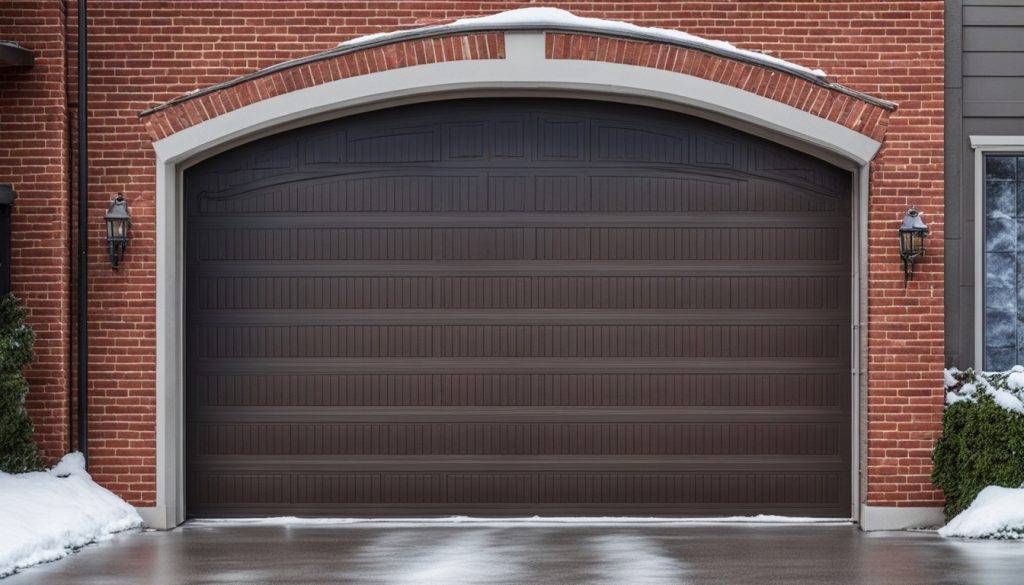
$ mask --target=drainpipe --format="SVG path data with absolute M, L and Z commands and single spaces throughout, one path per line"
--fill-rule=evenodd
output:
M 79 0 L 77 4 L 78 43 L 77 48 L 78 70 L 77 96 L 78 104 L 77 116 L 78 160 L 78 260 L 77 283 L 77 323 L 78 327 L 77 346 L 77 449 L 88 459 L 87 417 L 88 413 L 88 278 L 88 171 L 87 82 L 88 65 L 86 0 Z
M 0 183 L 0 297 L 10 292 L 11 237 L 11 211 L 17 193 L 9 183 Z

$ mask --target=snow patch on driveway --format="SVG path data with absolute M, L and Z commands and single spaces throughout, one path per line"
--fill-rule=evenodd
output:
M 982 490 L 969 507 L 954 518 L 944 527 L 939 530 L 939 534 L 946 537 L 1017 539 L 1024 539 L 1024 489 L 1018 489 L 990 486 Z
M 109 538 L 111 534 L 140 526 L 142 521 L 133 507 L 93 481 L 85 469 L 85 460 L 79 452 L 66 455 L 51 471 L 16 474 L 0 473 L 0 578 L 25 567 L 62 558 L 75 549 L 96 541 Z

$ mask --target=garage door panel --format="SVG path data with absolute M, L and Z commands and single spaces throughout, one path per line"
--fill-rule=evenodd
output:
M 804 409 L 849 412 L 848 376 L 841 374 L 509 374 L 306 374 L 298 373 L 276 375 L 213 374 L 192 376 L 188 385 L 188 399 L 198 408 L 235 407 L 430 407 L 442 410 L 452 407 L 644 407 L 735 408 L 770 413 L 778 409 Z M 203 416 L 202 410 L 196 410 L 196 416 Z
M 804 260 L 835 261 L 845 257 L 847 238 L 830 227 L 813 228 L 805 227 L 766 228 L 745 226 L 738 228 L 553 228 L 496 228 L 334 228 L 312 227 L 282 229 L 238 228 L 196 229 L 191 242 L 195 261 L 228 260 L 232 261 L 383 260 L 645 260 L 799 261 Z
M 237 310 L 241 315 L 254 310 L 404 309 L 462 310 L 467 309 L 522 309 L 545 310 L 608 309 L 653 310 L 722 309 L 835 310 L 846 312 L 850 292 L 846 277 L 749 276 L 721 277 L 638 276 L 622 277 L 506 276 L 336 277 L 236 277 L 204 276 L 193 279 L 191 293 L 195 309 L 223 314 L 224 310 Z
M 577 111 L 590 111 L 581 117 L 558 112 L 558 106 L 534 102 L 529 113 L 504 115 L 491 109 L 477 114 L 469 110 L 453 114 L 444 104 L 420 105 L 417 113 L 406 108 L 406 120 L 395 120 L 390 110 L 322 124 L 299 133 L 287 133 L 263 140 L 259 151 L 240 149 L 220 157 L 216 164 L 198 164 L 185 180 L 195 193 L 218 193 L 258 182 L 269 176 L 297 179 L 312 165 L 338 165 L 409 164 L 441 162 L 444 151 L 445 161 L 489 167 L 502 166 L 518 167 L 526 159 L 541 166 L 560 167 L 573 162 L 667 164 L 688 166 L 689 170 L 716 169 L 777 180 L 798 187 L 834 196 L 849 193 L 848 173 L 790 149 L 750 137 L 698 119 L 650 110 L 643 121 L 629 115 L 592 118 L 592 106 L 580 105 Z M 624 112 L 632 108 L 615 106 Z
M 705 358 L 606 358 L 456 358 L 366 358 L 342 358 L 338 357 L 318 358 L 204 359 L 190 355 L 192 371 L 201 374 L 218 373 L 241 374 L 281 374 L 299 371 L 315 374 L 349 374 L 378 373 L 384 371 L 400 373 L 461 373 L 470 374 L 504 372 L 510 374 L 533 373 L 647 373 L 651 374 L 674 373 L 697 373 L 705 371 L 724 371 L 740 373 L 849 373 L 850 365 L 848 358 L 835 359 L 817 358 L 813 360 L 792 357 L 763 359 Z
M 332 121 L 262 139 L 201 162 L 186 171 L 186 498 L 189 514 L 598 514 L 617 513 L 704 515 L 766 512 L 845 517 L 850 503 L 850 174 L 807 156 L 697 118 L 631 106 L 551 100 L 475 100 L 411 106 Z
M 419 167 L 407 169 L 384 168 L 354 169 L 340 176 L 321 173 L 268 178 L 259 183 L 227 188 L 216 193 L 194 192 L 194 216 L 205 217 L 217 214 L 262 213 L 385 212 L 458 212 L 481 211 L 499 212 L 564 211 L 647 212 L 824 212 L 845 210 L 846 201 L 832 194 L 797 188 L 787 183 L 738 174 L 730 170 L 697 172 L 655 167 L 645 169 L 640 177 L 635 166 L 615 167 L 604 165 L 599 169 L 535 166 L 531 168 L 451 168 L 445 174 Z
M 355 326 L 401 324 L 421 326 L 432 325 L 450 326 L 457 325 L 659 325 L 747 325 L 768 326 L 819 325 L 848 325 L 848 313 L 840 310 L 820 310 L 811 312 L 804 309 L 732 309 L 720 312 L 701 309 L 645 310 L 588 310 L 552 309 L 428 309 L 357 309 L 353 310 L 331 309 L 196 310 L 196 319 L 209 326 L 253 325 L 266 326 L 292 325 L 297 326 Z
M 731 422 L 728 416 L 696 413 L 708 422 L 514 422 L 537 414 L 525 411 L 499 414 L 473 411 L 441 413 L 397 412 L 373 415 L 356 412 L 340 413 L 333 417 L 327 412 L 296 411 L 273 413 L 258 412 L 238 418 L 304 418 L 298 422 L 261 422 L 207 423 L 200 420 L 191 425 L 188 454 L 200 461 L 206 455 L 348 455 L 401 456 L 474 455 L 506 456 L 693 455 L 802 455 L 839 456 L 841 448 L 843 413 L 803 413 L 788 417 L 802 422 Z M 667 413 L 596 413 L 573 414 L 564 418 L 665 418 Z M 488 418 L 491 422 L 406 422 L 434 418 L 475 418 Z M 360 415 L 377 422 L 361 423 L 330 422 Z M 210 416 L 221 414 L 211 409 Z M 819 417 L 820 422 L 806 420 Z
M 193 339 L 194 355 L 201 359 L 233 358 L 406 357 L 476 358 L 497 357 L 519 358 L 538 357 L 596 358 L 633 357 L 767 358 L 776 357 L 836 358 L 849 354 L 848 324 L 828 325 L 758 325 L 754 326 L 676 325 L 462 325 L 429 326 L 405 325 L 199 326 Z
M 258 515 L 277 509 L 320 515 L 338 510 L 352 514 L 362 510 L 371 515 L 408 515 L 424 508 L 430 513 L 443 514 L 448 510 L 481 514 L 518 514 L 526 507 L 557 516 L 636 510 L 638 514 L 672 513 L 684 508 L 695 515 L 750 514 L 763 509 L 763 500 L 775 501 L 778 511 L 795 515 L 824 513 L 841 518 L 848 510 L 833 503 L 849 487 L 847 473 L 843 470 L 821 473 L 766 470 L 758 473 L 639 471 L 620 473 L 598 472 L 551 472 L 513 473 L 489 472 L 414 473 L 386 472 L 372 474 L 316 473 L 290 473 L 270 474 L 257 472 L 224 474 L 213 471 L 199 471 L 188 497 L 209 507 L 204 511 L 227 515 Z

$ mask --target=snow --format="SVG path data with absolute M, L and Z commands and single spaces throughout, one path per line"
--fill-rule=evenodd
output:
M 725 41 L 707 39 L 676 30 L 640 26 L 627 22 L 581 17 L 564 10 L 546 7 L 532 7 L 512 10 L 482 17 L 461 19 L 448 24 L 425 27 L 416 30 L 443 32 L 468 26 L 493 26 L 497 28 L 527 25 L 558 25 L 570 27 L 584 27 L 614 34 L 639 34 L 651 35 L 668 42 L 682 42 L 697 46 L 724 52 L 750 60 L 825 79 L 827 74 L 819 69 L 812 69 L 762 53 L 739 48 Z M 339 44 L 343 49 L 402 35 L 410 30 L 376 33 L 352 39 Z
M 980 393 L 989 394 L 997 405 L 1011 412 L 1024 414 L 1024 366 L 1018 365 L 1007 371 L 1001 372 L 974 371 L 970 369 L 962 371 L 955 368 L 948 368 L 944 373 L 947 406 L 966 401 L 976 402 Z
M 1009 391 L 998 389 L 992 389 L 988 391 L 998 405 L 1009 411 L 1024 414 L 1024 402 Z
M 108 538 L 114 533 L 141 526 L 142 521 L 135 509 L 109 491 L 95 483 L 85 469 L 85 462 L 81 453 L 70 453 L 49 471 L 14 474 L 0 473 L 0 578 L 25 567 L 62 558 L 74 550 L 87 544 Z
M 273 526 L 322 526 L 355 525 L 396 526 L 406 527 L 448 525 L 513 526 L 519 525 L 528 527 L 562 525 L 648 525 L 715 524 L 719 523 L 768 525 L 775 524 L 849 524 L 849 519 L 762 515 L 752 516 L 709 517 L 699 518 L 639 517 L 518 517 L 505 518 L 454 516 L 433 518 L 303 518 L 290 516 L 282 517 L 206 519 L 192 521 L 191 525 L 216 524 L 239 524 Z
M 1018 365 L 1013 368 L 1007 376 L 1006 381 L 1008 387 L 1012 390 L 1019 392 L 1024 390 L 1024 367 Z
M 944 527 L 939 530 L 939 534 L 945 537 L 1024 539 L 1024 489 L 1019 489 L 991 486 L 982 490 L 970 506 L 954 518 Z
M 957 368 L 948 368 L 944 370 L 944 383 L 945 387 L 949 388 L 955 386 L 958 382 L 955 376 L 961 373 Z

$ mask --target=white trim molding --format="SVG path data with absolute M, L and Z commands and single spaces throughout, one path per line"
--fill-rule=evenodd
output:
M 974 248 L 973 252 L 974 266 L 974 367 L 978 369 L 984 368 L 984 349 L 985 345 L 984 328 L 984 233 L 985 219 L 984 175 L 984 158 L 986 154 L 1004 153 L 1024 154 L 1024 136 L 971 135 L 969 138 L 971 147 L 975 151 L 974 162 Z
M 941 526 L 945 523 L 942 507 L 897 507 L 864 505 L 861 511 L 859 523 L 863 531 L 882 531 L 903 530 L 917 528 L 933 528 Z
M 853 130 L 790 106 L 730 86 L 682 74 L 631 65 L 604 62 L 545 59 L 543 32 L 506 32 L 506 58 L 501 60 L 442 62 L 391 70 L 331 82 L 260 101 L 192 126 L 154 143 L 156 158 L 156 280 L 157 506 L 146 521 L 153 528 L 170 528 L 184 521 L 183 390 L 184 347 L 182 173 L 186 167 L 230 148 L 267 135 L 329 119 L 402 104 L 479 96 L 534 96 L 565 97 L 640 104 L 700 116 L 811 154 L 853 172 L 856 201 L 851 214 L 856 246 L 851 277 L 855 319 L 851 324 L 857 341 L 852 359 L 853 404 L 863 406 L 861 389 L 866 383 L 866 341 L 864 299 L 867 257 L 867 166 L 880 147 L 880 143 Z M 859 470 L 864 470 L 859 417 L 854 416 L 852 434 L 854 459 L 851 519 L 860 513 Z
M 167 529 L 172 528 L 179 523 L 174 521 L 173 510 L 163 507 L 158 507 L 154 506 L 148 507 L 137 507 L 135 509 L 142 519 L 144 528 Z

